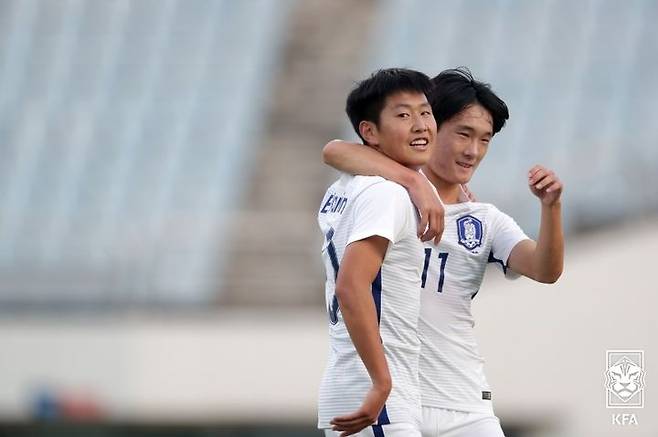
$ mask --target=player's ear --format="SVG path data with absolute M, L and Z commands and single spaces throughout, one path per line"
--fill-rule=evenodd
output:
M 377 127 L 375 123 L 368 121 L 363 120 L 359 124 L 359 131 L 362 137 L 366 143 L 372 146 L 377 146 L 379 143 L 379 136 Z

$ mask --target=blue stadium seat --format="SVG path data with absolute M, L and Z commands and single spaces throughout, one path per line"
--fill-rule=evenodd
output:
M 565 214 L 567 229 L 572 230 L 603 224 L 658 210 L 658 190 L 645 188 L 658 183 L 658 153 L 653 145 L 658 134 L 658 125 L 650 120 L 658 90 L 658 35 L 652 29 L 658 14 L 658 3 L 648 0 L 616 1 L 612 0 L 527 2 L 476 0 L 458 2 L 426 0 L 385 0 L 373 34 L 369 70 L 383 66 L 405 66 L 418 69 L 433 75 L 446 68 L 468 66 L 477 77 L 491 84 L 510 106 L 510 124 L 496 137 L 471 186 L 480 200 L 493 202 L 511 214 L 531 233 L 536 230 L 538 211 L 526 188 L 525 173 L 534 163 L 542 163 L 555 169 L 566 183 Z
M 268 72 L 278 57 L 284 24 L 290 9 L 288 1 L 266 0 L 239 2 L 228 0 L 117 0 L 112 2 L 15 0 L 0 2 L 0 190 L 0 303 L 55 305 L 62 302 L 100 304 L 166 303 L 201 304 L 215 300 L 221 278 L 225 218 L 234 210 L 251 172 L 248 162 L 259 142 L 260 125 L 268 99 Z

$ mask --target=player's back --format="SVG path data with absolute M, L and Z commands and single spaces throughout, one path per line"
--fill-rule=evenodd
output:
M 328 428 L 330 419 L 357 410 L 371 386 L 370 377 L 352 342 L 345 326 L 335 293 L 336 280 L 345 249 L 352 242 L 378 235 L 388 239 L 390 243 L 380 270 L 371 287 L 379 324 L 380 334 L 393 384 L 393 388 L 382 413 L 390 423 L 402 422 L 413 423 L 419 421 L 420 399 L 418 384 L 418 359 L 420 348 L 418 333 L 418 320 L 420 308 L 420 279 L 424 247 L 416 235 L 417 215 L 406 190 L 399 185 L 379 177 L 344 175 L 327 190 L 317 217 L 325 238 L 322 251 L 327 275 L 325 288 L 330 340 L 329 361 L 320 387 L 319 412 L 319 428 Z

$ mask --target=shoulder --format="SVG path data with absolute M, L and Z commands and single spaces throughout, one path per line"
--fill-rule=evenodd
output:
M 403 200 L 410 200 L 408 192 L 404 187 L 394 182 L 378 176 L 355 176 L 353 181 L 355 194 L 364 194 L 384 197 L 390 200 L 398 199 Z

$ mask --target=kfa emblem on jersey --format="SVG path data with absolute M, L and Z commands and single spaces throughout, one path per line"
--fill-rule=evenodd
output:
M 458 243 L 467 249 L 472 252 L 477 253 L 475 249 L 482 245 L 483 229 L 482 222 L 478 219 L 470 215 L 467 215 L 457 219 Z

